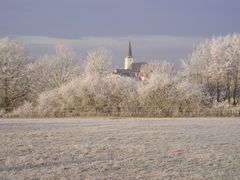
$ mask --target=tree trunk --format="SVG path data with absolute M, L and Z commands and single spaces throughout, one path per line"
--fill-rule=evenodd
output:
M 8 90 L 9 92 L 9 85 L 8 80 L 6 77 L 4 80 L 4 96 L 3 100 L 4 104 L 4 108 L 6 112 L 10 111 L 10 104 L 9 95 Z
M 236 97 L 237 93 L 238 83 L 238 70 L 237 70 L 235 79 L 234 83 L 233 96 L 233 105 L 235 106 L 237 103 Z
M 221 83 L 217 82 L 217 102 L 220 102 L 220 92 L 221 94 L 220 89 L 220 84 Z
M 236 99 L 237 89 L 237 79 L 236 79 L 234 84 L 233 95 L 233 105 L 235 106 L 237 103 Z

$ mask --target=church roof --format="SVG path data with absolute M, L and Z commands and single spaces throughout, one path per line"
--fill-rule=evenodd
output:
M 132 58 L 133 56 L 132 55 L 131 42 L 129 42 L 128 54 L 127 57 Z
M 120 75 L 123 76 L 134 77 L 135 76 L 135 72 L 130 69 L 116 69 L 116 72 L 115 73 Z
M 147 64 L 148 63 L 143 62 L 139 62 L 137 63 L 132 63 L 130 67 L 128 68 L 130 69 L 116 69 L 115 74 L 118 74 L 122 76 L 134 77 L 136 76 L 136 72 L 137 74 L 141 69 L 142 71 L 143 66 Z
M 131 68 L 131 71 L 137 72 L 141 70 L 143 67 L 143 66 L 147 64 L 148 63 L 142 62 L 138 62 L 136 63 L 132 63 L 129 68 L 130 70 Z

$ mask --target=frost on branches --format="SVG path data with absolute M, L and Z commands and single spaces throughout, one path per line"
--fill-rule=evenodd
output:
M 85 65 L 85 70 L 84 72 L 86 76 L 93 76 L 97 77 L 107 75 L 105 74 L 109 73 L 111 62 L 112 62 L 112 58 L 110 52 L 106 49 L 101 48 L 101 49 L 96 50 L 92 50 L 87 53 L 87 55 Z
M 240 115 L 240 109 L 239 101 L 240 97 L 240 88 L 239 84 L 240 76 L 240 34 L 234 34 L 223 37 L 215 37 L 204 41 L 195 47 L 190 57 L 182 62 L 182 68 L 178 70 L 171 64 L 166 61 L 146 64 L 143 70 L 146 77 L 144 81 L 136 81 L 135 79 L 114 74 L 110 71 L 110 66 L 112 59 L 111 53 L 105 49 L 101 49 L 93 50 L 88 52 L 83 65 L 80 62 L 79 58 L 72 50 L 62 46 L 57 47 L 55 55 L 45 55 L 36 59 L 30 58 L 23 46 L 11 40 L 5 39 L 0 41 L 0 116 L 8 112 L 7 116 L 43 117 L 84 116 L 97 116 L 101 115 L 124 116 L 193 116 Z
M 32 82 L 32 88 L 35 93 L 39 93 L 42 92 L 56 88 L 58 88 L 65 83 L 66 83 L 79 76 L 81 72 L 80 63 L 78 58 L 76 54 L 70 49 L 66 47 L 62 46 L 58 46 L 57 48 L 56 46 L 56 51 L 55 55 L 49 55 L 47 54 L 41 57 L 34 62 L 29 64 L 28 63 L 27 69 L 29 74 L 30 74 Z
M 210 40 L 207 40 L 201 43 L 194 50 L 190 59 L 184 62 L 183 64 L 185 76 L 190 82 L 195 83 L 204 88 L 204 92 L 208 94 L 210 97 L 211 102 L 223 102 L 227 101 L 228 103 L 233 105 L 237 105 L 239 100 L 240 94 L 240 88 L 239 84 L 240 76 L 240 34 L 234 34 L 232 35 L 228 35 L 224 37 L 214 37 Z
M 15 108 L 23 104 L 24 100 L 30 100 L 31 96 L 30 84 L 29 83 L 29 78 L 26 72 L 26 65 L 31 61 L 25 49 L 22 45 L 15 42 L 7 38 L 0 41 L 0 109 L 7 112 L 11 111 Z

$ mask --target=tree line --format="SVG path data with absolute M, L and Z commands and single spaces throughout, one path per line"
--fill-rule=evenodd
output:
M 146 64 L 143 70 L 145 77 L 145 81 L 137 81 L 129 77 L 123 77 L 112 73 L 110 69 L 112 58 L 111 53 L 107 50 L 102 48 L 88 52 L 83 63 L 73 50 L 62 46 L 56 47 L 56 52 L 52 55 L 47 54 L 37 58 L 31 57 L 23 45 L 7 38 L 0 40 L 0 116 L 9 117 L 54 117 L 77 116 L 97 116 L 101 115 L 122 116 L 149 116 L 153 117 L 198 116 L 215 116 L 240 115 L 240 87 L 239 83 L 240 77 L 240 34 L 234 34 L 225 36 L 213 37 L 202 42 L 195 47 L 191 55 L 186 59 L 182 61 L 182 65 L 180 69 L 176 69 L 173 64 L 166 61 L 162 61 Z

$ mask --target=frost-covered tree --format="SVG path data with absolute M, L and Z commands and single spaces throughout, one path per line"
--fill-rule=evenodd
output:
M 108 74 L 96 76 L 91 74 L 88 76 L 82 76 L 73 80 L 72 81 L 52 90 L 40 94 L 38 99 L 36 108 L 33 108 L 28 104 L 16 112 L 20 112 L 24 110 L 25 114 L 31 114 L 31 110 L 25 109 L 28 107 L 39 116 L 67 116 L 72 115 L 76 116 L 81 115 L 117 115 L 132 116 L 136 115 L 149 116 L 169 116 L 184 115 L 188 113 L 194 113 L 198 111 L 200 103 L 199 102 L 199 92 L 189 83 L 181 82 L 177 76 L 177 73 L 172 64 L 165 62 L 161 63 L 151 64 L 146 67 L 149 71 L 148 76 L 145 81 L 137 81 L 133 78 L 125 77 L 113 74 Z
M 220 36 L 218 37 L 214 37 L 199 44 L 194 50 L 189 60 L 185 61 L 183 64 L 185 77 L 191 82 L 199 85 L 204 87 L 204 91 L 212 97 L 212 101 L 216 100 L 218 102 L 227 100 L 230 104 L 232 100 L 232 104 L 236 105 L 239 94 L 237 93 L 239 89 L 239 76 L 240 44 L 240 34 L 234 34 L 232 35 L 228 35 L 224 37 Z
M 63 84 L 70 81 L 76 77 L 80 75 L 81 71 L 80 64 L 79 60 L 75 53 L 70 49 L 63 46 L 57 46 L 56 49 L 56 54 L 54 55 L 46 55 L 36 60 L 35 62 L 28 65 L 28 71 L 30 75 L 32 82 L 32 87 L 34 91 L 34 92 L 38 93 L 58 87 L 59 87 Z
M 34 63 L 28 66 L 31 77 L 35 81 L 34 88 L 39 95 L 37 99 L 37 103 L 27 103 L 16 111 L 16 114 L 21 113 L 27 116 L 49 116 L 53 117 L 60 116 L 98 115 L 147 116 L 185 116 L 208 115 L 212 113 L 215 109 L 223 111 L 225 107 L 225 102 L 228 102 L 228 108 L 233 105 L 237 105 L 240 98 L 240 34 L 235 34 L 222 37 L 216 37 L 202 42 L 194 48 L 192 55 L 187 60 L 183 62 L 183 68 L 180 72 L 175 69 L 173 64 L 166 62 L 148 64 L 143 68 L 143 72 L 146 77 L 144 81 L 138 81 L 129 77 L 124 77 L 110 73 L 109 68 L 111 61 L 111 54 L 105 49 L 100 49 L 88 52 L 85 65 L 81 76 L 77 75 L 79 71 L 74 56 L 67 50 L 58 50 L 55 56 L 44 56 Z M 237 109 L 238 105 L 233 108 Z
M 199 99 L 194 99 L 197 95 L 198 91 L 189 92 L 190 83 L 183 83 L 179 77 L 174 65 L 165 61 L 161 63 L 153 63 L 149 64 L 144 67 L 144 71 L 147 77 L 146 80 L 139 89 L 139 101 L 142 107 L 142 109 L 148 116 L 152 116 L 156 115 L 165 116 L 182 115 L 186 112 L 189 111 L 194 113 L 194 109 L 195 107 L 197 112 L 197 107 L 199 104 Z
M 229 80 L 229 95 L 231 92 L 232 89 L 233 105 L 235 105 L 238 103 L 240 96 L 240 55 L 240 34 L 235 34 L 231 37 L 232 36 L 228 37 L 228 45 L 226 51 L 226 55 L 227 63 L 226 61 L 227 69 L 227 80 Z M 229 104 L 230 102 L 230 96 L 229 98 Z M 228 77 L 229 75 L 229 79 Z
M 110 74 L 103 77 L 95 78 L 92 76 L 82 77 L 76 78 L 70 82 L 65 84 L 58 88 L 48 91 L 41 93 L 38 98 L 36 107 L 34 108 L 28 104 L 24 106 L 30 109 L 23 108 L 15 112 L 25 111 L 22 114 L 31 114 L 30 108 L 37 116 L 57 117 L 55 116 L 84 115 L 130 115 L 132 112 L 137 111 L 138 105 L 136 104 L 138 96 L 137 95 L 137 83 L 134 79 L 122 77 L 117 75 Z
M 31 96 L 30 85 L 29 79 L 26 72 L 26 65 L 31 61 L 23 45 L 16 42 L 7 38 L 4 39 L 0 40 L 0 109 L 4 108 L 3 109 L 8 112 L 12 110 L 16 107 L 22 104 L 25 100 L 29 100 Z
M 109 68 L 111 64 L 112 60 L 112 57 L 110 53 L 107 49 L 101 48 L 100 49 L 88 51 L 85 66 L 85 71 L 84 69 L 85 75 L 90 76 L 100 76 L 105 75 L 109 72 Z
M 148 85 L 147 87 L 153 86 L 154 87 L 158 87 L 173 83 L 176 73 L 176 68 L 175 70 L 174 65 L 166 61 L 164 61 L 160 63 L 152 63 L 146 64 L 143 68 L 144 73 L 147 79 Z

